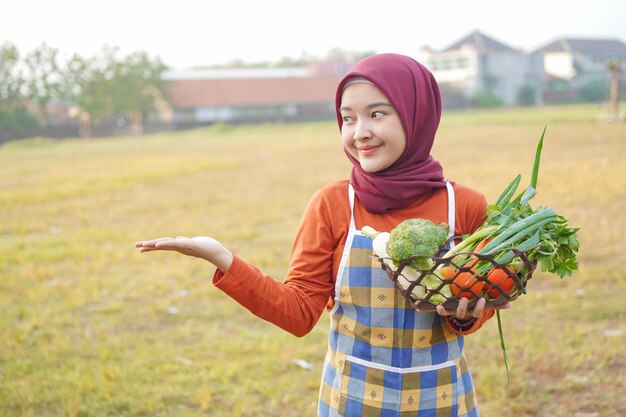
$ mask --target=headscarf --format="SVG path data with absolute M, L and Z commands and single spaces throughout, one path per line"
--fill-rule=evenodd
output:
M 384 170 L 373 173 L 365 172 L 357 160 L 344 149 L 353 166 L 350 180 L 358 198 L 368 211 L 375 213 L 381 213 L 404 207 L 419 198 L 429 195 L 433 189 L 445 187 L 442 166 L 430 154 L 441 115 L 441 102 L 439 88 L 432 74 L 427 68 L 408 56 L 388 53 L 370 56 L 356 63 L 338 84 L 335 97 L 336 115 L 340 130 L 343 123 L 340 111 L 342 93 L 348 82 L 356 77 L 361 77 L 371 82 L 383 92 L 399 115 L 407 141 L 404 151 L 398 160 Z

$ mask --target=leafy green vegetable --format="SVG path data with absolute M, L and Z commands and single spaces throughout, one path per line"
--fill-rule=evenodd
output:
M 536 259 L 540 263 L 542 271 L 556 274 L 562 277 L 570 275 L 578 268 L 576 257 L 579 247 L 577 235 L 578 228 L 570 227 L 566 219 L 551 208 L 539 207 L 534 210 L 528 202 L 536 195 L 539 166 L 545 132 L 545 127 L 536 150 L 531 181 L 528 187 L 514 197 L 521 180 L 520 174 L 505 188 L 494 204 L 488 207 L 485 221 L 477 231 L 466 237 L 454 248 L 444 255 L 444 257 L 453 257 L 462 252 L 470 252 L 482 239 L 491 238 L 493 239 L 477 253 L 484 255 L 495 254 L 494 259 L 500 264 L 508 264 L 515 256 L 513 249 L 526 252 L 526 256 L 532 261 Z M 494 267 L 490 261 L 482 261 L 476 267 L 476 273 L 482 274 Z

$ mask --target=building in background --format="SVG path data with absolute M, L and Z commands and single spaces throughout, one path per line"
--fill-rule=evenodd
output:
M 626 43 L 616 39 L 561 38 L 531 52 L 517 49 L 479 31 L 473 31 L 440 51 L 423 46 L 412 55 L 432 71 L 440 86 L 443 108 L 486 107 L 586 102 L 606 103 L 618 117 L 619 96 L 626 97 Z M 151 93 L 157 101 L 153 112 L 136 119 L 137 112 L 121 109 L 100 116 L 97 125 L 90 118 L 90 130 L 95 137 L 181 129 L 222 122 L 231 124 L 323 120 L 335 119 L 334 100 L 336 85 L 354 62 L 375 52 L 348 52 L 337 49 L 322 62 L 304 58 L 263 67 L 203 68 L 163 73 L 164 89 Z M 28 136 L 76 137 L 79 133 L 85 111 L 54 100 L 47 103 L 39 121 L 32 115 L 41 110 L 36 100 L 30 99 L 23 106 L 26 112 L 19 120 L 26 120 L 19 129 L 0 126 L 0 142 Z
M 611 81 L 607 68 L 608 61 L 614 58 L 621 62 L 622 68 L 626 66 L 626 43 L 616 39 L 596 39 L 562 38 L 551 42 L 533 52 L 532 54 L 543 57 L 544 68 L 549 84 L 547 101 L 557 101 L 561 99 L 572 99 L 581 98 L 590 101 L 599 101 L 604 100 Z M 626 70 L 622 75 L 622 86 L 626 86 Z
M 437 51 L 423 46 L 415 57 L 430 69 L 440 85 L 444 104 L 448 101 L 449 107 L 460 107 L 473 105 L 484 106 L 527 104 L 541 104 L 546 83 L 541 55 L 530 55 L 521 50 L 513 48 L 479 31 L 474 31 L 443 50 Z
M 236 123 L 279 122 L 334 119 L 334 98 L 336 85 L 349 66 L 334 63 L 322 64 L 317 63 L 305 67 L 285 68 L 227 68 L 190 70 L 165 74 L 166 86 L 166 94 L 172 106 L 172 122 L 181 127 L 219 122 Z
M 618 58 L 624 67 L 626 63 L 626 44 L 617 40 L 563 39 L 552 42 L 532 52 L 517 49 L 479 31 L 473 31 L 440 51 L 425 47 L 416 51 L 414 57 L 432 71 L 440 86 L 443 106 L 447 108 L 512 106 L 517 105 L 541 105 L 545 103 L 605 100 L 610 82 L 606 64 L 609 59 Z M 332 61 L 313 63 L 300 67 L 230 68 L 209 68 L 165 73 L 166 96 L 171 106 L 171 121 L 178 128 L 221 122 L 234 123 L 280 122 L 334 119 L 334 96 L 337 83 L 350 67 L 352 62 Z

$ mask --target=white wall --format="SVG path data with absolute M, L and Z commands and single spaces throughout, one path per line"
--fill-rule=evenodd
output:
M 485 74 L 493 76 L 497 81 L 493 91 L 506 105 L 516 105 L 517 99 L 520 89 L 527 84 L 527 79 L 526 75 L 528 71 L 529 61 L 526 55 L 522 53 L 513 51 L 499 51 L 487 54 L 484 61 L 485 65 L 483 69 Z
M 547 74 L 568 80 L 572 79 L 576 75 L 574 70 L 572 53 L 566 52 L 552 52 L 544 54 L 544 69 Z
M 520 51 L 490 51 L 482 55 L 472 47 L 464 47 L 458 50 L 445 52 L 433 52 L 425 50 L 419 51 L 417 59 L 429 68 L 439 83 L 445 84 L 463 93 L 468 100 L 472 100 L 478 95 L 486 91 L 487 87 L 485 81 L 489 75 L 497 80 L 492 92 L 501 99 L 507 105 L 516 105 L 520 89 L 525 86 L 530 86 L 535 89 L 537 104 L 541 104 L 541 99 L 545 86 L 545 76 L 541 57 L 528 55 Z

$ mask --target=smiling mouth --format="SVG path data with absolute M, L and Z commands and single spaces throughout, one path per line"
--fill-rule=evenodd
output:
M 369 145 L 363 147 L 357 148 L 358 151 L 363 152 L 371 151 L 379 148 L 382 145 Z

